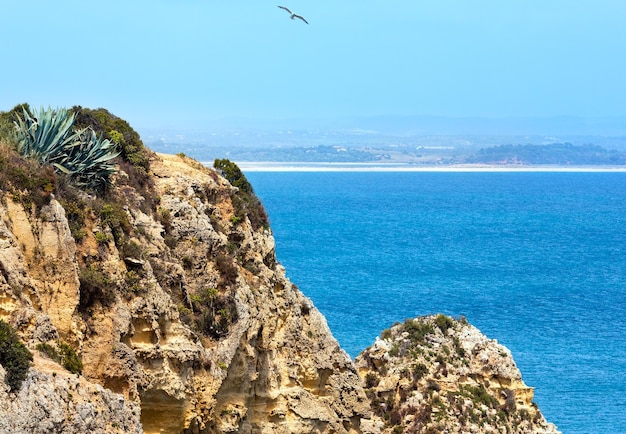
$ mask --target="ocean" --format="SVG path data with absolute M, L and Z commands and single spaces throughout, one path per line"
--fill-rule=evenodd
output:
M 374 342 L 374 338 L 393 323 L 412 317 L 440 312 L 457 317 L 464 316 L 489 337 L 509 347 L 527 385 L 535 388 L 535 401 L 547 419 L 565 433 L 626 433 L 626 173 L 476 172 L 345 172 L 249 172 L 245 173 L 267 210 L 276 243 L 277 258 L 286 268 L 288 277 L 311 299 L 326 318 L 335 338 L 352 357 Z

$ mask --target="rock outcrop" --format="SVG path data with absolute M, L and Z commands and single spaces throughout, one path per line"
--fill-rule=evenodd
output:
M 412 432 L 437 433 L 497 433 L 502 432 L 525 433 L 557 433 L 556 427 L 546 421 L 533 401 L 533 389 L 525 385 L 509 350 L 495 341 L 489 339 L 464 320 L 456 320 L 443 315 L 438 315 L 407 320 L 390 328 L 356 359 L 355 363 L 364 380 L 367 393 L 377 417 L 377 427 L 385 433 Z
M 71 374 L 51 361 L 35 356 L 34 365 L 17 393 L 11 393 L 4 385 L 5 370 L 0 366 L 0 432 L 16 434 L 38 434 L 61 433 L 69 434 L 100 433 L 131 433 L 138 434 L 142 432 L 139 403 L 129 401 L 105 388 L 89 381 L 84 377 Z
M 20 390 L 0 389 L 0 432 L 207 433 L 374 433 L 400 426 L 429 428 L 449 423 L 450 432 L 468 432 L 461 428 L 516 427 L 525 432 L 552 432 L 532 403 L 532 389 L 525 387 L 507 350 L 489 342 L 470 326 L 456 324 L 447 331 L 430 331 L 421 346 L 412 344 L 411 332 L 397 326 L 358 359 L 356 366 L 334 339 L 321 313 L 287 278 L 274 253 L 274 241 L 258 203 L 245 196 L 217 172 L 183 156 L 152 155 L 148 186 L 136 187 L 123 170 L 118 173 L 111 190 L 104 199 L 67 189 L 40 206 L 22 200 L 15 191 L 0 191 L 0 318 L 13 326 L 36 358 Z M 82 370 L 49 359 L 60 348 L 70 348 L 82 357 Z M 474 391 L 482 387 L 498 399 L 487 404 L 471 401 Z M 437 358 L 446 348 L 458 356 L 441 361 Z

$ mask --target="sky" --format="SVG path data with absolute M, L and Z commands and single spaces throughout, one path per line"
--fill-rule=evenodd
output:
M 0 111 L 26 101 L 33 106 L 106 108 L 137 127 L 191 127 L 221 122 L 227 119 L 319 119 L 361 116 L 530 117 L 571 116 L 589 117 L 626 116 L 626 2 L 622 0 L 275 0 L 112 0 L 104 1 L 34 0 L 4 2 L 0 12 Z M 276 7 L 280 4 L 305 17 L 308 25 Z

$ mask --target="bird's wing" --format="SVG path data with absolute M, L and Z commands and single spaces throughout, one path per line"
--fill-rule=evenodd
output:
M 292 12 L 287 7 L 281 6 L 279 4 L 278 8 L 280 8 L 286 11 L 290 14 L 292 14 Z
M 294 14 L 294 17 L 298 18 L 305 22 L 307 24 L 309 24 L 307 20 L 303 17 L 299 15 Z

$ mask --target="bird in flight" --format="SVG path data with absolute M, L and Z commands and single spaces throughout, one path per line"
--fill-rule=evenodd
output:
M 291 15 L 290 17 L 293 21 L 296 17 L 297 18 L 303 21 L 307 24 L 309 24 L 307 20 L 303 17 L 294 13 L 289 9 L 287 7 L 281 6 L 280 5 L 277 7 L 286 11 Z

